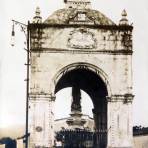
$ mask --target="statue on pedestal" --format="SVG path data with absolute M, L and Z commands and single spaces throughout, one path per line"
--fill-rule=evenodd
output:
M 72 99 L 71 110 L 72 112 L 77 111 L 81 112 L 82 111 L 81 108 L 81 92 L 79 87 L 72 87 Z
M 85 122 L 86 124 L 86 120 L 82 118 L 82 114 L 81 99 L 81 91 L 79 87 L 75 86 L 73 87 L 72 88 L 72 101 L 71 108 L 71 112 L 70 116 L 72 116 L 66 121 L 68 125 L 69 125 L 71 129 L 77 129 L 75 128 L 83 129 L 84 127 Z

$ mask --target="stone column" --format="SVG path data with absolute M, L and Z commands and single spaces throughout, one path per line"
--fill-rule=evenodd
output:
M 72 98 L 71 111 L 72 112 L 78 111 L 81 112 L 82 111 L 81 107 L 82 109 L 81 104 L 81 92 L 79 87 L 78 86 L 74 86 L 73 88 L 72 86 Z
M 30 94 L 30 108 L 29 112 L 30 120 L 30 148 L 49 148 L 53 146 L 54 140 L 54 126 L 53 128 L 54 122 L 53 104 L 54 103 L 55 97 L 49 94 Z
M 131 148 L 133 147 L 133 143 L 132 122 L 132 105 L 133 95 L 129 94 L 124 94 L 126 95 L 112 95 L 112 97 L 108 99 L 108 148 Z

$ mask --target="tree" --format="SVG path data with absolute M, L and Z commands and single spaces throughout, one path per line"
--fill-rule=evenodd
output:
M 16 140 L 14 140 L 9 137 L 5 137 L 1 139 L 0 140 L 0 144 L 5 144 L 6 145 L 5 148 L 16 148 Z

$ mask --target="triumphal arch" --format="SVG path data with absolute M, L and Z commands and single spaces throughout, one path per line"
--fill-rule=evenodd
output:
M 126 11 L 124 10 L 118 24 L 115 23 L 99 11 L 92 9 L 90 0 L 64 0 L 65 8 L 56 11 L 44 21 L 42 21 L 39 8 L 37 8 L 35 17 L 30 25 L 29 23 L 30 35 L 31 66 L 30 79 L 30 106 L 29 110 L 30 120 L 30 147 L 33 148 L 37 147 L 44 148 L 54 147 L 54 112 L 53 107 L 56 100 L 55 94 L 62 89 L 68 87 L 75 87 L 84 90 L 89 95 L 92 100 L 94 108 L 93 111 L 94 116 L 95 128 L 98 131 L 105 130 L 107 133 L 104 147 L 111 148 L 132 148 L 132 103 L 133 99 L 132 88 L 132 31 L 133 27 L 128 23 Z

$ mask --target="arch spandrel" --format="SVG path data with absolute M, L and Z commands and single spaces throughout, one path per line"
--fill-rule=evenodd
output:
M 55 94 L 55 88 L 59 80 L 67 73 L 73 70 L 81 69 L 88 70 L 95 73 L 105 84 L 107 89 L 108 95 L 108 97 L 111 97 L 111 89 L 109 79 L 107 75 L 103 70 L 96 66 L 92 64 L 88 63 L 78 62 L 80 63 L 73 63 L 66 66 L 62 68 L 58 71 L 57 72 L 54 76 L 51 81 L 50 88 L 52 94 Z

